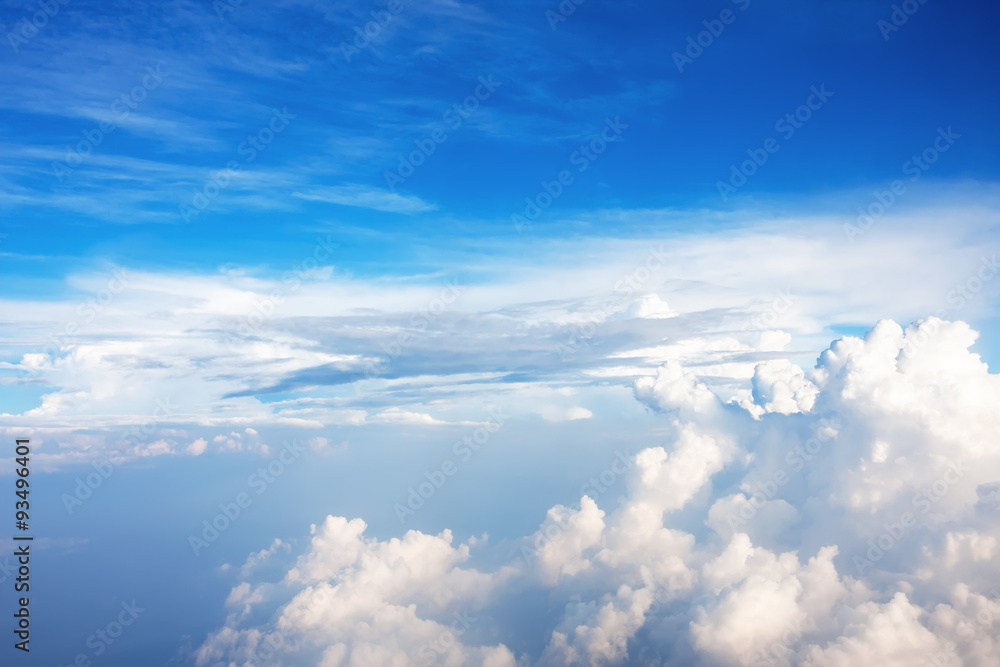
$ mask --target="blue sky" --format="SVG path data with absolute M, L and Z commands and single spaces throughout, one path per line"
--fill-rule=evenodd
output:
M 358 272 L 384 272 L 383 257 L 403 271 L 440 268 L 447 249 L 476 247 L 485 235 L 510 241 L 509 217 L 568 165 L 570 155 L 611 117 L 620 117 L 629 129 L 541 217 L 529 236 L 544 238 L 578 234 L 630 235 L 638 231 L 625 220 L 599 229 L 566 227 L 565 217 L 594 210 L 682 208 L 737 209 L 805 197 L 835 197 L 845 213 L 866 202 L 867 189 L 896 177 L 904 160 L 932 142 L 938 127 L 953 126 L 965 139 L 927 175 L 927 180 L 989 180 L 996 169 L 995 87 L 986 84 L 995 55 L 988 5 L 928 3 L 886 41 L 876 24 L 892 12 L 880 2 L 765 4 L 701 3 L 679 8 L 652 7 L 649 3 L 585 3 L 552 31 L 542 3 L 406 6 L 371 43 L 348 62 L 338 49 L 377 7 L 287 3 L 274 10 L 246 3 L 221 17 L 207 4 L 126 5 L 67 3 L 31 41 L 4 49 L 4 178 L 7 275 L 18 274 L 17 284 L 56 275 L 33 257 L 59 255 L 61 268 L 105 258 L 150 266 L 213 269 L 227 262 L 271 265 L 295 256 L 314 230 L 336 230 L 346 252 L 337 263 Z M 410 215 L 373 209 L 389 205 L 384 174 L 442 123 L 442 113 L 474 93 L 479 75 L 501 84 L 397 191 Z M 834 95 L 729 202 L 721 202 L 715 184 L 774 132 L 775 122 L 805 102 L 811 86 L 824 84 Z M 265 126 L 274 107 L 296 116 L 280 134 L 191 225 L 180 225 L 179 206 L 238 154 L 239 143 Z M 738 18 L 680 74 L 671 56 L 729 6 Z M 103 119 L 121 124 L 60 182 L 52 166 Z M 147 66 L 162 68 L 163 78 L 123 121 L 109 107 L 141 83 Z M 358 206 L 312 201 L 295 196 L 332 190 Z M 10 31 L 33 5 L 8 5 L 3 18 Z
M 969 563 L 949 555 L 955 585 L 978 586 L 991 575 L 978 556 L 1000 532 L 982 518 L 1000 462 L 985 456 L 1000 350 L 996 256 L 1000 207 L 996 5 L 982 2 L 911 1 L 905 24 L 891 1 L 787 2 L 463 2 L 114 2 L 7 0 L 0 16 L 0 438 L 33 438 L 39 522 L 37 661 L 12 664 L 68 664 L 81 652 L 103 665 L 246 665 L 249 636 L 315 620 L 294 606 L 324 580 L 349 588 L 370 575 L 359 562 L 319 577 L 338 551 L 369 552 L 369 565 L 401 548 L 412 559 L 447 552 L 451 570 L 410 590 L 401 583 L 378 602 L 398 612 L 415 603 L 419 619 L 379 635 L 387 646 L 471 605 L 484 614 L 458 664 L 509 664 L 483 647 L 505 645 L 522 665 L 574 664 L 558 634 L 616 599 L 617 586 L 652 585 L 633 571 L 690 537 L 700 555 L 677 560 L 711 582 L 710 556 L 741 547 L 712 517 L 751 483 L 777 447 L 808 437 L 814 418 L 838 416 L 849 426 L 827 466 L 750 534 L 758 556 L 801 549 L 803 563 L 825 545 L 808 524 L 835 524 L 837 574 L 850 571 L 855 526 L 896 511 L 891 494 L 935 479 L 931 464 L 961 432 L 980 469 L 952 524 L 983 537 Z M 631 635 L 619 664 L 743 664 L 715 651 L 706 619 L 726 616 L 708 588 L 678 600 L 662 624 Z M 595 523 L 582 493 L 608 513 L 603 556 L 567 555 L 556 578 L 515 561 L 520 547 L 574 502 L 580 527 Z M 192 554 L 190 539 L 293 439 L 307 448 L 203 554 Z M 410 520 L 400 521 L 394 508 L 456 453 L 453 444 L 486 428 L 496 408 L 508 415 L 502 427 Z M 364 656 L 361 636 L 303 636 L 303 654 L 282 656 L 282 665 L 337 664 L 339 644 Z M 149 612 L 99 658 L 85 643 L 90 634 L 133 598 Z M 657 462 L 657 445 L 677 456 L 705 455 L 703 485 L 678 500 L 667 491 L 699 476 Z M 644 503 L 666 513 L 671 538 L 655 530 L 629 543 L 628 515 Z M 855 469 L 852 455 L 873 465 L 909 437 L 899 479 Z M 849 631 L 840 627 L 800 648 L 834 665 Z M 898 591 L 872 575 L 869 599 L 843 602 L 859 615 L 870 598 L 888 613 Z M 927 611 L 945 594 L 920 588 L 922 567 L 906 561 L 910 596 Z M 80 507 L 65 504 L 82 480 L 107 464 L 114 470 Z M 633 464 L 602 492 L 580 487 L 609 469 L 621 451 Z M 448 601 L 422 599 L 430 590 L 464 591 L 476 575 L 460 568 L 465 548 L 484 580 Z M 873 641 L 856 662 L 908 664 Z M 324 523 L 327 516 L 366 521 L 368 542 L 355 544 L 355 524 Z M 928 550 L 945 539 L 943 524 L 927 528 Z M 656 577 L 679 590 L 683 576 L 654 568 Z M 975 388 L 974 397 L 952 406 L 955 387 Z M 0 486 L 11 483 L 12 460 L 1 458 Z M 897 363 L 900 385 L 878 374 Z M 349 628 L 364 616 L 318 626 Z M 874 217 L 859 229 L 859 207 Z

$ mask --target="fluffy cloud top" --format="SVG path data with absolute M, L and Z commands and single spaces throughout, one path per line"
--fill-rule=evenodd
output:
M 674 360 L 635 384 L 635 398 L 664 415 L 674 435 L 635 454 L 626 496 L 605 508 L 585 495 L 575 508 L 553 506 L 535 534 L 523 538 L 518 557 L 501 567 L 472 569 L 474 541 L 455 546 L 450 532 L 428 535 L 413 531 L 385 541 L 366 538 L 364 521 L 332 516 L 315 529 L 311 545 L 279 584 L 238 585 L 231 604 L 258 604 L 253 592 L 267 590 L 278 610 L 271 624 L 241 628 L 238 616 L 208 638 L 198 651 L 199 664 L 350 665 L 803 665 L 814 666 L 1000 665 L 998 565 L 1000 462 L 1000 381 L 969 348 L 977 336 L 966 324 L 930 318 L 905 328 L 883 320 L 863 338 L 846 337 L 834 342 L 807 373 L 785 363 L 763 362 L 752 373 L 752 401 L 719 398 L 697 377 Z M 542 593 L 558 614 L 550 618 L 543 650 L 514 652 L 518 631 L 499 622 Z

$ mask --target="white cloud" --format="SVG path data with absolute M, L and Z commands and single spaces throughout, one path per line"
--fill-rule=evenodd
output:
M 388 191 L 368 188 L 355 185 L 313 189 L 302 192 L 293 192 L 293 196 L 306 200 L 324 202 L 346 206 L 366 208 L 386 212 L 409 214 L 433 211 L 437 207 L 414 196 L 410 196 Z
M 544 406 L 539 411 L 541 415 L 545 420 L 553 422 L 571 421 L 589 419 L 593 417 L 593 413 L 588 409 L 578 406 L 564 408 L 553 406 Z
M 805 376 L 802 369 L 785 359 L 766 362 L 757 365 L 753 379 L 753 389 L 755 402 L 763 407 L 766 412 L 778 412 L 782 414 L 811 411 L 819 390 Z
M 726 401 L 733 400 L 758 412 L 808 409 L 811 381 L 783 361 L 827 344 L 825 325 L 864 322 L 885 314 L 908 317 L 927 312 L 927 295 L 940 294 L 940 309 L 948 310 L 948 287 L 976 272 L 982 253 L 964 240 L 982 225 L 983 211 L 952 206 L 948 211 L 957 224 L 944 227 L 929 219 L 909 219 L 922 233 L 904 237 L 871 235 L 858 245 L 846 244 L 829 219 L 795 217 L 795 226 L 809 235 L 781 233 L 773 222 L 740 211 L 740 226 L 730 234 L 674 234 L 669 241 L 594 239 L 499 247 L 496 257 L 474 257 L 442 311 L 427 315 L 442 299 L 446 277 L 407 276 L 388 279 L 359 279 L 308 254 L 284 267 L 230 268 L 214 274 L 157 273 L 125 267 L 127 286 L 93 318 L 82 319 L 79 307 L 108 285 L 110 274 L 93 271 L 66 276 L 70 297 L 59 300 L 6 299 L 0 305 L 10 320 L 6 343 L 18 352 L 14 362 L 0 362 L 3 386 L 39 383 L 51 388 L 28 415 L 39 436 L 47 429 L 114 432 L 148 421 L 161 400 L 176 407 L 158 426 L 177 430 L 176 442 L 210 441 L 218 433 L 282 426 L 311 439 L 325 426 L 379 424 L 407 412 L 427 422 L 472 423 L 485 392 L 506 398 L 512 409 L 556 420 L 582 417 L 634 378 L 658 373 L 654 367 L 674 360 Z M 50 466 L 123 449 L 117 439 L 109 437 L 82 453 L 70 447 L 44 453 Z M 963 304 L 960 315 L 973 317 L 988 311 L 994 297 L 985 289 Z M 757 363 L 770 359 L 774 366 L 760 370 L 759 389 L 774 396 L 757 406 L 747 385 Z M 580 391 L 571 404 L 545 395 L 545 390 L 566 386 L 568 378 Z M 24 424 L 24 415 L 0 415 L 0 433 Z M 649 224 L 664 220 L 665 210 L 630 213 Z M 664 253 L 670 261 L 647 275 L 645 263 Z M 933 253 L 937 261 L 915 268 L 909 258 Z M 590 261 L 568 263 L 563 256 L 587 256 Z M 516 383 L 511 368 L 527 369 Z M 832 297 L 831 280 L 842 286 Z M 913 359 L 942 359 L 937 353 Z
M 273 624 L 243 628 L 236 616 L 198 649 L 201 662 L 246 658 L 268 637 L 282 636 L 281 664 L 308 664 L 308 655 L 322 654 L 323 664 L 386 664 L 393 660 L 448 664 L 559 665 L 602 664 L 846 666 L 859 664 L 918 665 L 935 658 L 979 667 L 997 663 L 995 629 L 1000 623 L 997 558 L 1000 522 L 988 502 L 1000 482 L 1000 452 L 995 445 L 1000 428 L 1000 381 L 968 348 L 975 338 L 967 325 L 930 319 L 904 328 L 885 320 L 863 338 L 846 337 L 834 342 L 809 372 L 799 372 L 786 364 L 762 363 L 753 374 L 755 409 L 724 401 L 675 360 L 635 383 L 635 397 L 664 415 L 668 436 L 635 455 L 623 499 L 582 497 L 578 508 L 552 507 L 536 533 L 519 542 L 519 555 L 505 565 L 500 551 L 485 559 L 491 567 L 475 569 L 473 547 L 484 555 L 489 546 L 472 541 L 455 546 L 450 531 L 430 535 L 414 531 L 383 541 L 366 538 L 363 520 L 329 516 L 282 584 L 288 596 Z M 545 647 L 535 654 L 516 656 L 507 646 L 523 645 L 513 628 L 498 623 L 543 591 L 559 614 L 547 618 Z M 429 649 L 447 628 L 448 615 L 465 611 L 481 619 L 488 634 L 474 624 L 440 653 Z M 251 600 L 258 586 L 234 589 L 233 601 Z
M 503 646 L 479 646 L 458 640 L 474 626 L 484 601 L 514 573 L 510 567 L 490 574 L 460 567 L 470 556 L 470 544 L 452 545 L 453 539 L 449 530 L 435 536 L 410 531 L 401 539 L 382 541 L 364 537 L 365 522 L 330 516 L 321 526 L 314 526 L 310 551 L 289 571 L 285 582 L 300 586 L 269 630 L 224 628 L 212 634 L 196 652 L 196 665 L 206 665 L 230 655 L 261 659 L 263 650 L 278 654 L 280 659 L 267 655 L 267 664 L 282 664 L 304 654 L 322 654 L 319 665 L 394 664 L 430 664 L 428 656 L 448 664 L 478 664 L 499 667 L 515 667 L 514 656 Z M 229 596 L 233 603 L 253 605 L 252 589 L 243 581 Z M 237 624 L 241 617 L 232 617 L 230 623 Z
M 286 552 L 290 552 L 292 546 L 276 538 L 270 546 L 258 552 L 251 553 L 248 557 L 246 561 L 241 567 L 241 576 L 245 577 L 249 576 L 258 565 L 265 562 L 280 551 Z
M 187 447 L 185 451 L 193 456 L 199 456 L 206 451 L 208 442 L 203 438 L 198 438 Z

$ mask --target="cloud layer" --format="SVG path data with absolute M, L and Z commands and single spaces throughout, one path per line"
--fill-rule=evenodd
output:
M 516 412 L 556 422 L 591 418 L 610 384 L 625 385 L 644 375 L 666 384 L 677 368 L 655 369 L 668 360 L 683 364 L 724 400 L 737 397 L 752 411 L 791 413 L 812 408 L 817 389 L 797 368 L 825 345 L 837 327 L 872 321 L 886 313 L 905 320 L 926 313 L 927 294 L 938 295 L 933 314 L 972 321 L 990 312 L 994 291 L 982 276 L 983 252 L 964 246 L 959 235 L 980 233 L 983 222 L 976 211 L 954 209 L 962 224 L 942 231 L 930 218 L 892 220 L 921 227 L 922 235 L 903 239 L 892 233 L 851 246 L 827 220 L 799 220 L 815 238 L 809 241 L 757 221 L 723 239 L 713 234 L 678 234 L 664 240 L 577 241 L 534 251 L 522 259 L 469 257 L 469 265 L 449 275 L 360 277 L 338 267 L 333 235 L 319 235 L 312 248 L 285 269 L 229 267 L 207 274 L 116 268 L 72 274 L 60 298 L 17 298 L 0 303 L 11 321 L 3 339 L 11 353 L 0 364 L 0 385 L 37 393 L 35 405 L 0 416 L 0 431 L 22 434 L 26 416 L 41 443 L 39 464 L 52 466 L 85 459 L 256 449 L 250 437 L 241 445 L 229 434 L 277 426 L 306 439 L 328 436 L 323 427 L 382 423 L 438 425 L 482 420 L 481 402 L 502 399 Z M 909 257 L 935 252 L 935 266 L 913 266 Z M 952 286 L 976 279 L 975 289 L 962 296 Z M 588 263 L 565 265 L 565 256 L 587 255 Z M 631 213 L 661 222 L 666 212 Z M 773 254 L 797 259 L 789 265 L 772 261 Z M 843 287 L 834 299 L 828 286 L 835 281 Z
M 1000 651 L 995 639 L 1000 613 L 997 558 L 1000 534 L 1000 413 L 1000 381 L 969 348 L 977 336 L 965 323 L 928 318 L 906 328 L 883 320 L 864 337 L 835 340 L 808 372 L 770 361 L 757 365 L 745 394 L 725 401 L 676 361 L 635 382 L 635 398 L 660 414 L 672 433 L 630 459 L 627 493 L 617 501 L 582 496 L 574 506 L 551 507 L 537 531 L 514 544 L 492 545 L 479 538 L 456 544 L 450 530 L 433 536 L 414 531 L 384 541 L 366 536 L 364 520 L 330 516 L 314 528 L 311 543 L 278 582 L 243 581 L 230 600 L 234 613 L 197 650 L 198 664 L 349 665 L 810 665 L 995 665 Z M 541 603 L 551 610 L 539 649 L 525 651 L 515 612 Z M 251 624 L 245 618 L 254 606 L 273 610 Z

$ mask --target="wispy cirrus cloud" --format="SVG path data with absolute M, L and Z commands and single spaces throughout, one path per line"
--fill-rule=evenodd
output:
M 415 196 L 409 196 L 385 190 L 374 189 L 359 185 L 348 185 L 292 192 L 292 196 L 309 201 L 315 201 L 352 207 L 365 208 L 384 212 L 409 214 L 429 212 L 438 209 L 435 205 L 424 201 Z
M 8 299 L 0 305 L 11 314 L 5 382 L 50 386 L 30 416 L 39 425 L 62 428 L 74 424 L 101 428 L 140 417 L 161 393 L 182 401 L 173 424 L 203 438 L 197 424 L 280 423 L 308 428 L 323 424 L 433 424 L 477 421 L 476 397 L 502 394 L 524 411 L 552 421 L 598 416 L 593 400 L 611 386 L 648 373 L 650 366 L 676 361 L 701 374 L 719 395 L 735 399 L 759 362 L 775 359 L 807 362 L 837 327 L 871 323 L 887 312 L 905 321 L 948 308 L 949 289 L 981 267 L 981 250 L 965 247 L 963 239 L 981 232 L 984 211 L 954 207 L 947 215 L 965 225 L 935 226 L 936 218 L 908 219 L 899 212 L 862 246 L 843 241 L 840 221 L 796 217 L 797 233 L 781 232 L 771 220 L 750 222 L 722 236 L 678 232 L 667 238 L 583 240 L 536 248 L 515 258 L 494 245 L 466 256 L 468 274 L 360 278 L 335 269 L 333 254 L 308 270 L 300 261 L 287 270 L 232 266 L 214 274 L 127 270 L 128 285 L 83 326 L 66 336 L 66 323 L 81 323 L 79 309 L 101 292 L 106 277 L 99 273 L 72 275 L 65 298 L 56 302 Z M 984 289 L 953 315 L 974 320 L 997 302 L 998 294 Z M 934 252 L 934 266 L 914 266 L 910 258 Z M 891 231 L 916 227 L 927 233 L 916 236 Z M 579 389 L 581 396 L 556 392 L 565 386 Z

